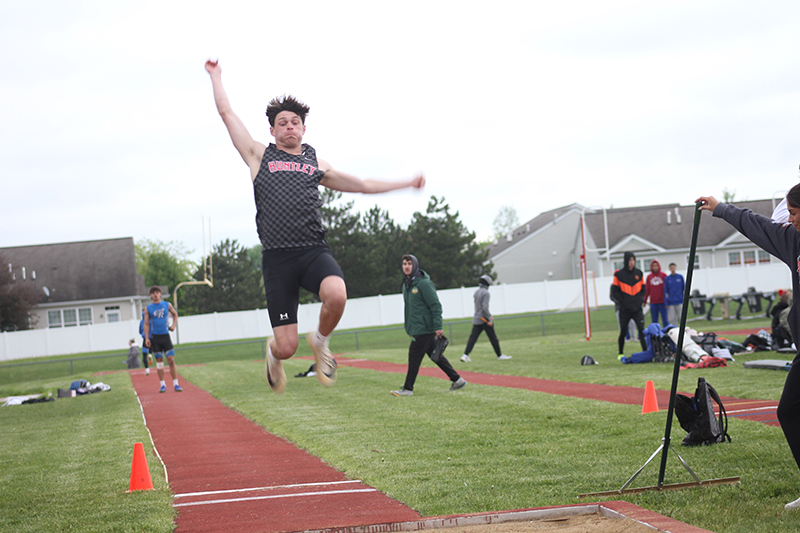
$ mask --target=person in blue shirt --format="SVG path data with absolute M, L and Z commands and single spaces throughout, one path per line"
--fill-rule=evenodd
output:
M 177 371 L 174 361 L 174 348 L 169 333 L 176 329 L 178 316 L 176 311 L 170 303 L 161 300 L 161 291 L 159 287 L 155 286 L 150 289 L 150 296 L 153 303 L 147 306 L 144 318 L 144 330 L 145 344 L 149 349 L 151 353 L 155 354 L 157 372 L 160 380 L 160 393 L 166 392 L 166 385 L 164 379 L 164 365 L 163 360 L 165 353 L 167 359 L 175 392 L 182 392 L 177 377 Z M 172 318 L 172 323 L 168 322 L 170 314 Z
M 142 353 L 143 365 L 145 369 L 145 374 L 149 375 L 150 371 L 149 367 L 152 359 L 152 357 L 149 352 L 149 348 L 147 346 L 145 342 L 144 331 L 144 319 L 146 310 L 142 310 L 142 317 L 139 326 L 139 333 L 143 340 L 142 347 Z
M 682 307 L 685 289 L 685 282 L 683 276 L 676 272 L 677 267 L 675 263 L 669 263 L 670 274 L 666 278 L 664 291 L 665 299 L 668 309 L 668 322 L 672 325 L 679 326 L 682 313 Z

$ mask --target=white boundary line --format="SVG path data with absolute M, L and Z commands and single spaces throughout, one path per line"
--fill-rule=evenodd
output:
M 169 484 L 169 480 L 167 468 L 156 447 L 153 439 L 152 434 L 149 429 L 140 399 L 138 393 L 135 389 L 135 387 L 132 387 L 136 398 L 139 404 L 141 412 L 145 427 L 147 429 L 151 444 L 154 452 L 156 456 L 160 462 L 163 468 L 166 483 Z
M 377 489 L 371 488 L 367 489 L 359 489 L 336 491 L 329 491 L 311 492 L 263 496 L 239 498 L 232 499 L 214 500 L 184 503 L 173 504 L 174 507 L 205 505 L 224 503 L 231 503 L 248 501 L 272 499 L 327 495 L 346 494 L 354 493 L 377 492 Z
M 758 411 L 771 410 L 777 410 L 777 405 L 774 406 L 769 406 L 738 410 L 730 411 L 726 411 L 726 413 L 730 414 L 745 413 Z
M 212 491 L 177 494 L 172 497 L 174 498 L 189 497 L 211 495 L 244 492 L 271 490 L 302 487 L 321 486 L 327 486 L 354 483 L 361 483 L 361 480 L 345 480 L 347 481 L 323 482 L 317 482 L 296 484 L 247 488 Z

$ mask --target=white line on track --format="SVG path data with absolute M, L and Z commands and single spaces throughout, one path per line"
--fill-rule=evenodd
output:
M 376 492 L 378 489 L 370 488 L 368 489 L 360 489 L 336 491 L 329 491 L 311 492 L 288 494 L 252 497 L 229 499 L 204 501 L 175 504 L 172 507 L 177 507 L 205 505 L 224 503 L 231 503 L 258 500 L 312 496 L 331 495 L 355 493 Z
M 345 481 L 323 482 L 318 482 L 295 484 L 272 486 L 255 487 L 249 488 L 235 489 L 212 491 L 177 494 L 172 498 L 190 497 L 231 493 L 281 489 L 318 486 L 329 486 L 356 483 L 361 483 L 361 480 L 347 480 Z
M 769 410 L 777 410 L 777 405 L 773 406 L 769 406 L 737 410 L 729 411 L 725 410 L 727 414 L 745 413 L 749 412 Z

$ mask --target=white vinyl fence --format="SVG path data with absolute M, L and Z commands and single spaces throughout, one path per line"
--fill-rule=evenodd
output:
M 43 356 L 115 350 L 126 353 L 131 337 L 140 345 L 137 320 L 117 323 L 65 328 L 40 329 L 0 334 L 0 361 Z M 562 280 L 491 286 L 491 312 L 496 315 L 582 308 L 581 280 Z M 179 331 L 171 333 L 175 344 L 267 337 L 272 331 L 266 309 L 179 317 Z M 764 293 L 792 287 L 789 268 L 781 263 L 754 267 L 703 269 L 694 272 L 692 287 L 709 296 L 719 293 L 741 294 L 751 287 Z M 401 294 L 350 299 L 338 329 L 385 326 L 403 324 L 403 304 Z M 476 286 L 438 291 L 445 320 L 469 318 L 473 313 L 473 296 Z M 592 307 L 610 305 L 609 290 L 612 277 L 589 279 L 589 300 Z M 320 304 L 300 305 L 298 320 L 299 332 L 305 333 L 317 327 Z

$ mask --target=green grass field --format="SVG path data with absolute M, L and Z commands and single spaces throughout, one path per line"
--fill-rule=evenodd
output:
M 388 391 L 401 387 L 404 375 L 341 367 L 336 387 L 322 388 L 315 379 L 290 377 L 308 368 L 310 361 L 294 359 L 287 362 L 288 387 L 285 395 L 272 395 L 263 379 L 262 342 L 181 348 L 177 357 L 180 367 L 181 374 L 232 408 L 354 478 L 362 480 L 428 516 L 574 504 L 579 494 L 619 489 L 658 447 L 664 434 L 666 411 L 641 415 L 642 408 L 499 387 L 473 385 L 449 394 L 447 380 L 419 377 L 413 398 L 395 398 Z M 171 531 L 174 515 L 170 495 L 157 459 L 147 454 L 156 490 L 126 494 L 134 442 L 144 442 L 149 450 L 149 439 L 127 373 L 93 375 L 98 371 L 123 368 L 121 356 L 83 360 L 85 367 L 71 376 L 65 363 L 0 368 L 0 396 L 53 391 L 79 378 L 111 384 L 112 391 L 66 400 L 0 409 L 3 431 L 0 437 L 0 531 Z M 800 513 L 783 511 L 783 504 L 800 496 L 799 473 L 780 429 L 752 421 L 730 419 L 732 443 L 698 448 L 682 448 L 683 429 L 673 422 L 672 443 L 701 479 L 741 476 L 740 485 L 626 495 L 623 499 L 667 516 L 717 532 L 787 532 L 800 530 Z M 617 360 L 613 310 L 593 312 L 593 340 L 585 342 L 581 313 L 546 316 L 546 335 L 542 335 L 541 317 L 510 317 L 496 322 L 504 352 L 515 359 L 497 362 L 485 337 L 480 338 L 469 365 L 459 361 L 470 327 L 467 322 L 444 328 L 454 341 L 446 353 L 457 369 L 571 381 L 642 387 L 651 379 L 659 389 L 670 389 L 672 364 L 621 365 Z M 741 356 L 730 367 L 681 371 L 679 390 L 693 391 L 698 376 L 704 376 L 724 396 L 778 400 L 786 373 L 742 368 L 742 361 L 776 356 L 764 353 Z M 357 353 L 354 334 L 339 334 L 331 341 L 332 351 L 348 356 L 405 364 L 408 340 L 402 330 L 389 329 L 378 332 L 359 331 Z M 691 322 L 694 329 L 709 331 L 769 326 L 766 318 L 741 321 Z M 667 462 L 666 483 L 692 481 L 675 456 Z M 646 468 L 633 486 L 655 485 L 661 457 Z M 589 354 L 602 364 L 581 367 L 580 357 Z M 303 341 L 298 355 L 310 355 Z M 626 352 L 639 350 L 633 342 Z

